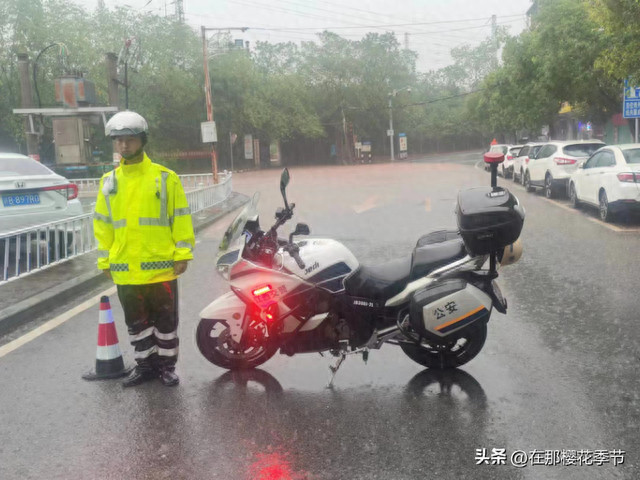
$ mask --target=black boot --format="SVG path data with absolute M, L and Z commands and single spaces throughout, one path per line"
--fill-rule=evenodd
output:
M 179 382 L 179 378 L 175 372 L 171 370 L 166 370 L 166 369 L 160 371 L 160 376 L 162 383 L 166 386 L 174 386 L 178 384 Z
M 158 377 L 157 373 L 153 371 L 145 370 L 140 370 L 136 367 L 122 382 L 123 387 L 129 387 L 138 385 L 151 380 Z

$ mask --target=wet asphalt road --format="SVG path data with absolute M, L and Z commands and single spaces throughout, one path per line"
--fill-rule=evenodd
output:
M 349 357 L 337 376 L 334 389 L 325 389 L 332 359 L 316 355 L 276 356 L 255 372 L 231 374 L 208 363 L 198 352 L 193 339 L 199 311 L 228 288 L 213 268 L 216 247 L 227 222 L 217 223 L 199 237 L 195 261 L 181 281 L 181 356 L 177 367 L 183 383 L 173 390 L 155 382 L 124 391 L 117 381 L 87 384 L 79 376 L 92 366 L 96 345 L 98 305 L 92 307 L 0 359 L 0 479 L 8 479 L 332 479 L 599 479 L 640 477 L 640 403 L 638 285 L 639 231 L 632 225 L 613 230 L 593 220 L 593 214 L 575 212 L 513 186 L 528 213 L 522 238 L 526 253 L 517 265 L 503 269 L 500 284 L 510 304 L 507 316 L 493 313 L 486 345 L 478 357 L 458 371 L 444 374 L 423 369 L 392 345 L 372 353 L 366 366 L 359 357 Z M 419 236 L 439 227 L 455 226 L 454 201 L 460 188 L 489 183 L 488 174 L 474 167 L 478 153 L 434 158 L 409 164 L 324 168 L 292 168 L 289 200 L 297 204 L 295 220 L 309 223 L 313 235 L 335 238 L 347 245 L 363 263 L 383 262 L 408 253 Z M 625 462 L 619 466 L 509 466 L 514 450 L 544 450 L 625 450 Z M 261 225 L 268 226 L 280 201 L 277 171 L 243 173 L 234 178 L 234 189 L 248 195 L 261 189 Z M 475 465 L 478 449 L 506 448 L 508 465 Z M 117 296 L 110 297 L 126 362 L 133 361 Z

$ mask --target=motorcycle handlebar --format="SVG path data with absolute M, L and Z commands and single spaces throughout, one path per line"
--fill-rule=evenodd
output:
M 300 257 L 298 252 L 296 251 L 292 252 L 290 252 L 290 254 L 297 264 L 300 269 L 305 269 L 306 265 L 305 264 Z
M 295 207 L 295 203 L 291 203 L 289 208 L 284 211 L 283 214 L 270 229 L 270 233 L 275 236 L 276 234 L 276 230 L 290 219 L 291 219 L 293 215 L 293 211 Z

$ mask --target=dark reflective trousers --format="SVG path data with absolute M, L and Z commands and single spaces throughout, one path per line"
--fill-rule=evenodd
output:
M 179 341 L 177 334 L 178 320 L 178 291 L 177 279 L 173 281 L 142 285 L 117 285 L 118 296 L 124 311 L 125 319 L 131 343 L 135 350 L 134 356 L 139 371 L 166 370 L 173 371 L 177 362 Z

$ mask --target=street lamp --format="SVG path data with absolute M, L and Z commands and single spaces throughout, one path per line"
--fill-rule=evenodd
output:
M 390 138 L 390 144 L 391 162 L 395 161 L 394 150 L 394 133 L 393 126 L 392 103 L 392 99 L 399 93 L 405 90 L 409 93 L 411 93 L 411 88 L 412 87 L 408 86 L 398 90 L 394 89 L 389 95 L 389 129 L 388 134 Z

